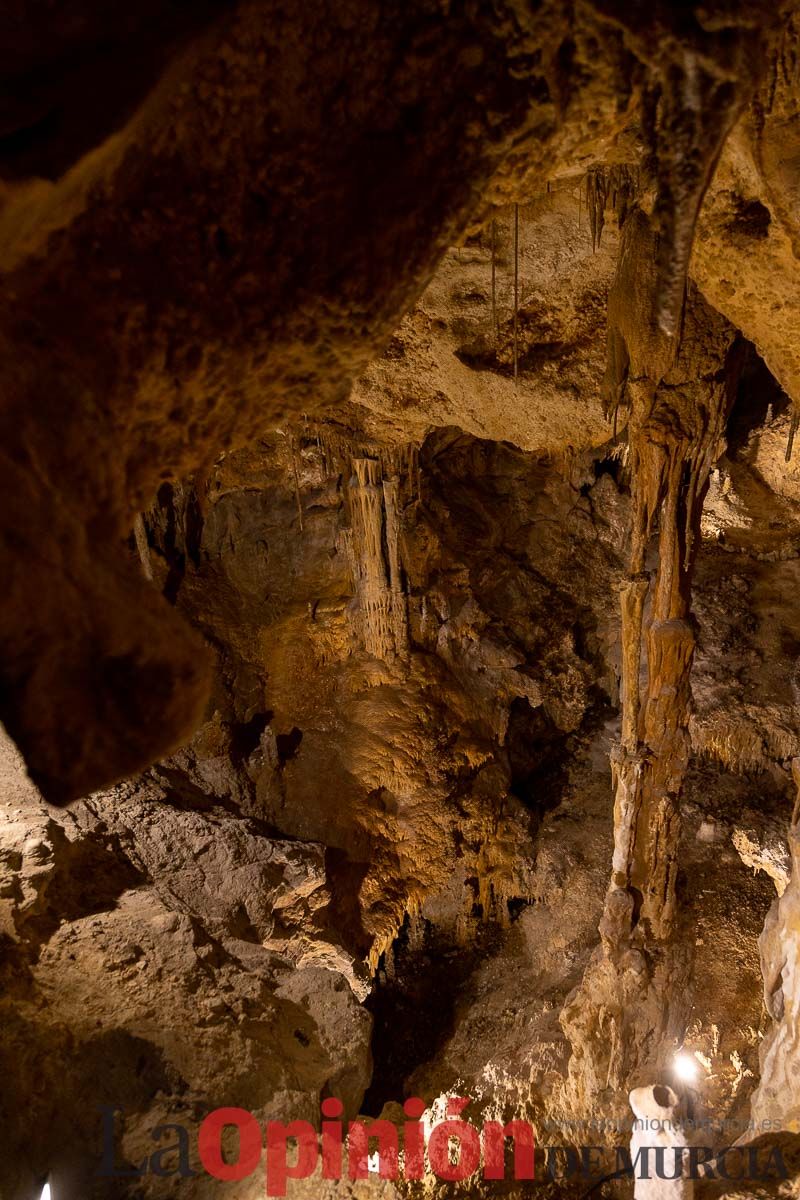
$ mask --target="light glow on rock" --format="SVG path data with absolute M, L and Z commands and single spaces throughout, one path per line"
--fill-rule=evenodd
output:
M 684 1052 L 679 1052 L 675 1057 L 673 1061 L 673 1068 L 678 1078 L 685 1082 L 689 1083 L 696 1082 L 698 1075 L 698 1064 L 694 1055 Z

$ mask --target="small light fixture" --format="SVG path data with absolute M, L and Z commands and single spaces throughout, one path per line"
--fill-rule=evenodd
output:
M 44 1185 L 40 1198 L 40 1200 L 52 1200 L 51 1190 L 50 1185 L 48 1180 Z
M 673 1069 L 677 1077 L 684 1082 L 692 1084 L 697 1081 L 698 1075 L 698 1064 L 695 1056 L 686 1052 L 680 1052 L 675 1055 L 673 1062 Z

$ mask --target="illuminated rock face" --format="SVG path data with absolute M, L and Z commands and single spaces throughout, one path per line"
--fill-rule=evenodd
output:
M 682 1044 L 703 1068 L 697 1103 L 714 1118 L 797 1118 L 795 846 L 789 761 L 800 751 L 800 442 L 786 460 L 798 387 L 797 16 L 772 5 L 483 4 L 246 2 L 195 6 L 160 27 L 156 0 L 121 19 L 84 2 L 28 33 L 23 5 L 14 6 L 0 134 L 0 402 L 2 429 L 0 716 L 25 757 L 33 785 L 6 744 L 0 778 L 0 1122 L 0 1196 L 32 1200 L 51 1173 L 55 1200 L 159 1197 L 166 1185 L 152 1172 L 131 1181 L 96 1177 L 98 1103 L 125 1110 L 119 1150 L 130 1164 L 152 1153 L 151 1128 L 172 1118 L 193 1127 L 218 1102 L 250 1108 L 262 1119 L 318 1118 L 321 1098 L 396 1119 L 403 1096 L 471 1095 L 471 1115 L 530 1118 L 542 1144 L 581 1143 L 581 1121 L 654 1105 Z M 171 1195 L 214 1198 L 218 1185 L 202 1176 L 169 1184 Z M 763 1039 L 758 935 L 769 911 L 760 947 L 771 1027 Z

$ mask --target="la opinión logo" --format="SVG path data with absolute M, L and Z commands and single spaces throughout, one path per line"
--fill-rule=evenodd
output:
M 402 1146 L 399 1126 L 387 1120 L 350 1121 L 345 1132 L 342 1101 L 334 1097 L 322 1101 L 320 1132 L 307 1120 L 267 1121 L 263 1129 L 253 1114 L 243 1108 L 225 1107 L 214 1110 L 201 1122 L 196 1135 L 196 1155 L 206 1173 L 222 1181 L 242 1181 L 260 1168 L 264 1170 L 266 1196 L 284 1197 L 288 1179 L 308 1178 L 320 1166 L 323 1180 L 365 1179 L 372 1173 L 389 1180 L 421 1180 L 430 1172 L 443 1181 L 464 1182 L 481 1170 L 484 1180 L 504 1180 L 507 1139 L 513 1147 L 513 1179 L 534 1179 L 534 1133 L 531 1123 L 515 1119 L 507 1123 L 486 1120 L 479 1129 L 461 1116 L 471 1099 L 451 1096 L 447 1102 L 446 1119 L 428 1127 L 421 1120 L 426 1111 L 425 1102 L 412 1096 L 403 1105 Z M 191 1138 L 185 1126 L 176 1122 L 157 1126 L 151 1133 L 155 1142 L 170 1136 L 176 1140 L 168 1146 L 161 1146 L 136 1167 L 118 1168 L 115 1151 L 115 1117 L 120 1109 L 105 1107 L 101 1110 L 103 1123 L 103 1159 L 97 1174 L 107 1177 L 197 1175 L 191 1166 Z M 230 1130 L 236 1130 L 239 1144 L 234 1161 L 229 1161 L 223 1146 Z
M 407 1120 L 400 1126 L 387 1120 L 342 1122 L 343 1103 L 335 1097 L 322 1101 L 320 1130 L 306 1120 L 267 1121 L 263 1127 L 252 1113 L 239 1107 L 220 1107 L 207 1115 L 195 1133 L 195 1158 L 207 1174 L 221 1181 L 241 1181 L 262 1169 L 267 1197 L 285 1197 L 288 1180 L 307 1178 L 319 1168 L 324 1180 L 365 1180 L 372 1174 L 388 1180 L 419 1181 L 432 1174 L 444 1182 L 463 1182 L 481 1172 L 485 1181 L 506 1179 L 506 1150 L 513 1151 L 513 1179 L 534 1180 L 536 1153 L 544 1180 L 577 1178 L 595 1183 L 624 1176 L 640 1179 L 720 1179 L 734 1181 L 787 1180 L 789 1173 L 778 1145 L 732 1145 L 718 1150 L 696 1145 L 639 1145 L 634 1157 L 627 1146 L 535 1146 L 533 1125 L 521 1120 L 483 1122 L 480 1128 L 462 1117 L 470 1098 L 449 1097 L 445 1119 L 432 1124 L 423 1100 L 410 1097 L 402 1106 Z M 191 1166 L 193 1145 L 188 1128 L 179 1122 L 160 1124 L 150 1134 L 155 1143 L 172 1136 L 171 1144 L 161 1145 L 136 1166 L 118 1167 L 115 1142 L 115 1118 L 121 1108 L 102 1107 L 103 1157 L 97 1175 L 108 1177 L 177 1176 L 192 1177 L 200 1173 Z M 657 1135 L 666 1123 L 652 1120 L 647 1127 Z

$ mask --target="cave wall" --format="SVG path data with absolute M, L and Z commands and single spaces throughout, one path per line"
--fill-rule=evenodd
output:
M 558 1019 L 594 952 L 613 837 L 608 753 L 620 719 L 619 590 L 631 501 L 625 466 L 613 444 L 579 458 L 528 453 L 446 428 L 413 447 L 367 439 L 353 409 L 351 425 L 306 421 L 225 458 L 199 483 L 163 487 L 144 519 L 152 584 L 199 630 L 218 656 L 214 700 L 206 721 L 189 745 L 140 778 L 60 811 L 16 783 L 20 766 L 8 757 L 3 896 L 7 962 L 2 1051 L 15 1095 L 34 1091 L 38 1138 L 28 1138 L 29 1113 L 3 1112 L 13 1148 L 2 1187 L 25 1200 L 48 1171 L 64 1193 L 104 1196 L 109 1185 L 87 1178 L 99 1155 L 98 1103 L 122 1106 L 117 1145 L 133 1165 L 155 1149 L 150 1131 L 162 1120 L 196 1122 L 209 1104 L 243 1104 L 264 1118 L 317 1117 L 321 1096 L 333 1093 L 374 1116 L 410 1092 L 430 1102 L 460 1086 L 481 1109 L 529 1117 L 544 1142 L 575 1110 L 566 1084 L 574 1046 Z M 689 991 L 691 1044 L 712 1063 L 714 1112 L 742 1113 L 757 1075 L 761 1007 L 757 936 L 775 890 L 786 790 L 780 741 L 749 776 L 717 741 L 699 738 L 686 786 L 680 938 L 698 937 L 706 987 Z M 700 621 L 695 728 L 737 716 L 745 687 L 753 726 L 797 737 L 795 697 L 764 654 L 775 631 L 759 600 L 773 567 L 726 546 L 709 526 L 700 553 L 696 605 Z M 377 658 L 369 627 L 376 565 L 390 603 L 393 561 L 404 603 L 407 641 Z M 113 1181 L 113 1194 L 163 1194 L 164 1182 L 150 1176 L 141 1184 Z M 370 462 L 372 530 L 367 538 L 360 489 Z M 784 640 L 795 622 L 789 586 L 777 610 Z M 126 553 L 140 570 L 140 548 L 131 537 Z M 745 452 L 731 470 L 752 474 Z

